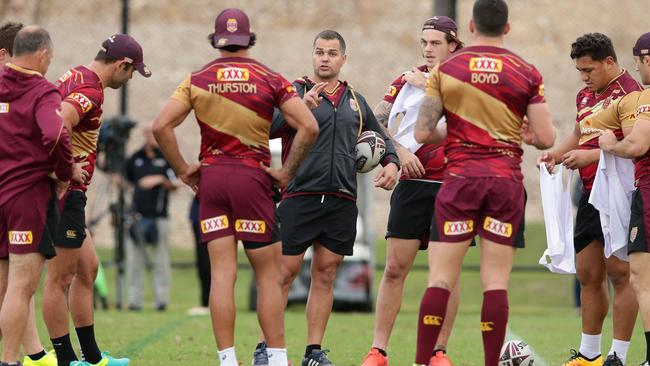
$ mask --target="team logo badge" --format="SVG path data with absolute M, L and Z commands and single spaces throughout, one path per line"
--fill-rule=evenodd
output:
M 354 99 L 350 99 L 349 102 L 350 107 L 353 111 L 357 112 L 359 109 L 358 105 Z
M 0 103 L 0 113 L 8 113 L 9 111 L 9 103 Z
M 480 328 L 482 332 L 484 332 L 493 331 L 494 323 L 495 322 L 481 322 L 480 324 Z
M 607 98 L 603 101 L 603 109 L 609 108 L 607 107 L 611 104 L 612 100 L 612 97 L 611 96 Z
M 296 93 L 296 89 L 295 86 L 291 85 L 286 88 L 288 94 L 289 93 Z
M 75 239 L 77 238 L 77 234 L 75 230 L 67 230 L 66 233 L 66 238 L 71 239 Z
M 83 112 L 83 113 L 87 113 L 92 107 L 92 103 L 85 95 L 78 93 L 73 93 L 68 96 L 68 99 L 74 100 L 81 108 Z
M 636 227 L 632 227 L 630 231 L 629 238 L 629 239 L 632 244 L 635 240 L 638 234 L 638 227 L 634 226 Z
M 217 43 L 218 46 L 223 46 L 227 44 L 228 40 L 229 39 L 224 38 L 220 38 Z
M 217 70 L 217 81 L 249 81 L 250 73 L 248 69 L 244 68 L 229 67 L 227 68 L 222 68 Z
M 9 230 L 8 233 L 9 244 L 16 245 L 27 245 L 32 244 L 33 240 L 33 236 L 32 231 L 13 231 Z
M 473 220 L 468 220 L 466 221 L 445 221 L 444 226 L 444 234 L 448 236 L 461 235 L 473 232 L 474 226 Z
M 539 87 L 538 92 L 539 96 L 543 96 L 542 97 L 545 95 L 545 91 L 544 84 L 541 84 Z
M 221 230 L 228 228 L 229 224 L 228 219 L 226 215 L 223 215 L 215 217 L 206 219 L 201 221 L 201 230 L 204 234 Z
M 236 19 L 234 18 L 229 18 L 227 21 L 226 27 L 227 31 L 233 33 L 237 31 L 238 27 L 238 23 Z
M 581 106 L 585 106 L 587 103 L 589 99 L 587 99 L 589 98 L 585 96 L 581 101 Z
M 485 72 L 491 72 L 498 73 L 502 71 L 503 65 L 502 60 L 494 58 L 484 57 L 475 57 L 470 59 L 470 71 Z
M 255 220 L 237 219 L 235 223 L 235 231 L 240 232 L 258 234 L 264 234 L 266 231 L 266 223 L 261 220 Z
M 422 319 L 423 324 L 426 325 L 436 326 L 440 326 L 442 323 L 443 318 L 439 316 L 429 315 L 424 315 Z
M 385 96 L 394 97 L 397 95 L 397 88 L 394 86 L 390 86 Z
M 509 238 L 512 234 L 512 224 L 508 223 L 502 222 L 491 217 L 487 216 L 484 222 L 483 229 L 496 235 L 497 235 Z

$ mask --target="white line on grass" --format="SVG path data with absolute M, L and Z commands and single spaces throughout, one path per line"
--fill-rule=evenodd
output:
M 534 365 L 537 366 L 546 366 L 548 365 L 544 359 L 538 354 L 537 354 L 532 346 L 521 337 L 516 334 L 513 332 L 508 327 L 506 334 L 506 340 L 520 340 L 525 342 L 528 343 L 528 344 L 532 351 L 534 360 Z

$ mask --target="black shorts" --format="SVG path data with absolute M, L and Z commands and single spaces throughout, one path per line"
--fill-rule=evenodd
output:
M 63 206 L 59 223 L 56 230 L 55 239 L 55 246 L 69 248 L 81 248 L 86 235 L 85 208 L 87 199 L 84 191 L 70 190 L 63 199 Z
M 288 198 L 282 201 L 277 209 L 280 220 L 280 232 L 284 255 L 298 255 L 303 253 L 316 241 L 334 253 L 341 255 L 352 255 L 354 243 L 356 238 L 356 226 L 358 211 L 355 201 L 333 195 L 305 195 Z
M 432 222 L 436 197 L 441 185 L 439 182 L 428 182 L 413 180 L 403 180 L 398 183 L 391 196 L 390 203 L 390 209 L 385 239 L 392 238 L 420 240 L 420 250 L 427 250 L 429 240 L 436 241 L 438 236 L 434 226 L 432 226 Z
M 577 254 L 593 241 L 595 240 L 599 241 L 601 245 L 604 245 L 604 239 L 598 210 L 588 203 L 590 192 L 583 191 L 579 201 L 574 232 L 574 245 L 575 251 Z
M 644 201 L 650 200 L 650 187 L 644 187 L 642 188 L 637 188 L 633 195 L 631 208 L 630 227 L 629 232 L 628 253 L 637 252 L 643 252 L 650 253 L 649 243 L 646 226 L 650 224 L 650 213 L 648 210 L 644 210 Z

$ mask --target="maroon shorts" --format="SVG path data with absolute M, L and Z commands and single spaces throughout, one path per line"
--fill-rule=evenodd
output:
M 442 184 L 435 203 L 435 220 L 441 242 L 459 242 L 469 240 L 477 234 L 486 239 L 501 244 L 514 246 L 516 242 L 523 238 L 523 224 L 525 209 L 525 193 L 523 183 L 504 178 L 447 178 Z
M 199 216 L 202 242 L 207 242 L 227 236 L 234 235 L 237 240 L 241 240 L 248 249 L 271 243 L 271 237 L 274 225 L 273 183 L 271 177 L 263 170 L 238 164 L 221 163 L 201 167 L 198 197 L 199 201 Z
M 50 253 L 52 249 L 51 239 L 45 241 L 43 236 L 49 233 L 46 228 L 48 207 L 50 203 L 52 195 L 49 182 L 45 181 L 37 186 L 21 193 L 12 198 L 8 203 L 0 207 L 0 233 L 2 234 L 0 238 L 0 258 L 7 258 L 9 253 L 18 254 L 36 253 L 43 252 L 42 244 L 49 245 Z

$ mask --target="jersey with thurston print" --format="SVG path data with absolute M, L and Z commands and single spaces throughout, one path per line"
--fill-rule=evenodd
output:
M 73 155 L 75 163 L 88 162 L 83 168 L 89 175 L 84 183 L 71 182 L 68 190 L 77 190 L 86 191 L 94 172 L 97 153 L 97 144 L 102 116 L 102 105 L 104 101 L 104 90 L 101 80 L 96 73 L 84 66 L 77 66 L 64 73 L 56 83 L 63 102 L 69 103 L 75 109 L 79 116 L 79 122 L 72 130 L 71 142 Z
M 443 112 L 447 120 L 447 138 L 445 144 L 447 163 L 445 177 L 494 177 L 507 178 L 519 181 L 523 179 L 520 167 L 522 156 L 520 129 L 529 104 L 545 103 L 542 77 L 535 67 L 507 49 L 491 46 L 470 46 L 459 51 L 433 69 L 427 82 L 426 92 L 428 96 L 440 98 L 443 104 Z
M 579 148 L 583 150 L 599 149 L 598 141 L 599 131 L 590 125 L 590 117 L 607 108 L 615 100 L 631 92 L 642 90 L 642 86 L 626 71 L 624 71 L 614 79 L 600 92 L 596 92 L 586 87 L 579 91 L 576 98 L 577 113 L 576 122 L 579 126 L 581 136 L 579 142 Z M 593 185 L 597 169 L 598 163 L 594 163 L 579 169 L 583 185 L 583 190 L 590 191 Z M 623 137 L 621 128 L 619 127 L 613 130 L 619 141 Z
M 443 177 L 444 173 L 445 158 L 444 153 L 444 144 L 424 144 L 414 153 L 421 163 L 425 170 L 425 174 L 417 180 L 422 180 L 441 181 Z M 402 74 L 393 81 L 383 99 L 385 101 L 389 103 L 394 104 L 398 94 L 406 83 Z M 423 65 L 417 68 L 418 70 L 424 73 L 429 73 L 427 65 Z M 401 179 L 405 181 L 406 177 L 403 173 Z
M 201 133 L 200 161 L 204 164 L 213 164 L 223 161 L 240 163 L 258 169 L 262 161 L 267 167 L 270 163 L 269 136 L 274 107 L 279 107 L 287 100 L 296 96 L 295 87 L 282 76 L 251 58 L 231 57 L 215 59 L 198 71 L 192 73 L 179 85 L 172 98 L 194 109 Z

